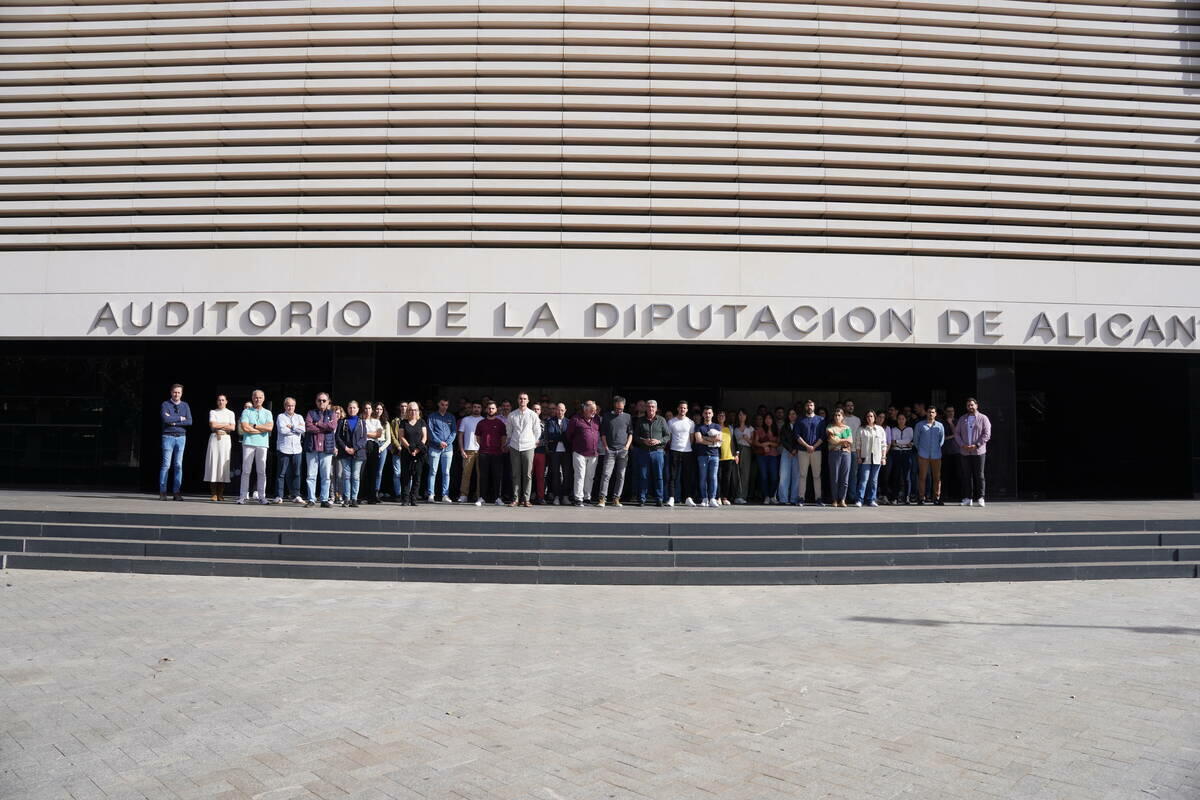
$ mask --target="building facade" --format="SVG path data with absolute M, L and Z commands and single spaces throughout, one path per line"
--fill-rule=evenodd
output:
M 1195 11 L 1184 4 L 843 2 L 827 5 L 696 1 L 595 4 L 240 2 L 40 3 L 0 9 L 0 256 L 6 268 L 0 315 L 5 380 L 0 388 L 0 480 L 143 485 L 157 458 L 151 409 L 177 380 L 199 410 L 216 390 L 305 395 L 318 389 L 389 399 L 501 387 L 678 394 L 720 401 L 842 394 L 958 402 L 975 393 L 1002 433 L 989 467 L 997 495 L 1013 497 L 1192 497 L 1200 488 L 1200 353 L 1196 327 L 1200 308 L 1200 113 Z

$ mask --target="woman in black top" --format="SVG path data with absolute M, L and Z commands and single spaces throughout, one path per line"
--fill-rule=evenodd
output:
M 401 460 L 401 494 L 398 502 L 404 503 L 407 499 L 409 506 L 415 506 L 423 484 L 422 477 L 428 440 L 428 432 L 425 420 L 420 418 L 418 404 L 413 402 L 408 405 L 404 418 L 399 426 L 400 440 L 398 444 Z

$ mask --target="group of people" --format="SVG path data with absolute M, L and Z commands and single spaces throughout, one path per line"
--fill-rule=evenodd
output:
M 852 399 L 840 400 L 831 412 L 809 400 L 789 408 L 725 411 L 679 401 L 673 410 L 661 409 L 655 399 L 636 401 L 630 414 L 624 397 L 616 396 L 603 412 L 592 399 L 579 404 L 569 417 L 566 403 L 519 394 L 514 401 L 460 399 L 455 413 L 445 397 L 427 414 L 417 402 L 400 403 L 391 418 L 383 402 L 333 404 L 327 392 L 316 395 L 313 408 L 299 416 L 295 398 L 285 397 L 279 415 L 269 411 L 263 391 L 256 389 L 237 415 L 221 393 L 208 416 L 209 435 L 204 474 L 213 503 L 224 500 L 237 439 L 241 464 L 238 503 L 295 503 L 326 508 L 388 501 L 415 506 L 418 501 L 507 505 L 635 505 L 720 507 L 754 502 L 785 505 L 877 506 L 883 504 L 943 505 L 948 493 L 964 505 L 985 506 L 985 462 L 992 424 L 970 397 L 960 418 L 952 405 L 940 409 L 924 403 L 866 411 L 860 419 Z M 182 458 L 193 416 L 177 383 L 161 407 L 162 459 L 159 498 L 181 500 Z M 267 496 L 267 472 L 273 435 L 275 493 Z

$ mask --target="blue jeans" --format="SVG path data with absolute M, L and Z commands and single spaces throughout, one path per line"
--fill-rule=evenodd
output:
M 403 470 L 402 458 L 400 452 L 392 452 L 390 455 L 393 492 L 392 493 L 394 498 L 400 498 L 404 496 L 402 484 Z
M 854 496 L 855 501 L 868 504 L 877 500 L 877 491 L 880 468 L 880 464 L 872 464 L 860 463 L 857 470 L 858 478 L 857 490 Z
M 342 494 L 345 501 L 357 501 L 359 493 L 362 469 L 364 461 L 351 456 L 342 456 L 338 458 L 342 465 Z
M 697 455 L 700 478 L 700 494 L 702 500 L 715 500 L 718 495 L 718 484 L 719 454 L 701 452 Z
M 278 452 L 276 497 L 300 497 L 299 489 L 300 485 L 301 462 L 304 457 L 302 453 L 289 454 Z
M 765 500 L 775 494 L 779 480 L 780 455 L 757 455 L 755 459 L 759 468 L 759 487 Z
M 776 498 L 779 503 L 794 504 L 799 502 L 799 466 L 795 453 L 784 452 L 778 455 L 779 466 L 778 488 L 776 494 Z
M 159 491 L 161 495 L 167 492 L 168 470 L 172 473 L 174 490 L 175 495 L 180 493 L 182 477 L 182 462 L 186 441 L 186 435 L 173 436 L 163 434 L 161 443 L 162 455 L 159 483 Z
M 647 495 L 647 490 L 653 488 L 655 499 L 660 502 L 664 500 L 664 450 L 638 450 L 637 452 L 639 479 L 639 500 L 645 502 Z
M 833 451 L 827 454 L 830 465 L 830 480 L 833 502 L 846 501 L 849 482 L 849 475 L 852 464 L 852 457 L 850 453 L 845 451 Z
M 378 452 L 376 457 L 375 472 L 373 483 L 374 495 L 375 499 L 378 499 L 383 477 L 389 462 L 390 454 L 388 448 L 381 448 Z
M 305 456 L 307 471 L 308 502 L 330 502 L 330 481 L 332 466 L 333 454 L 322 452 L 305 452 Z M 319 480 L 319 497 L 318 494 L 318 478 Z
M 438 450 L 435 445 L 431 445 L 428 454 L 428 470 L 426 495 L 435 495 L 435 480 L 441 470 L 440 490 L 436 493 L 446 498 L 449 494 L 450 475 L 454 454 L 452 446 L 448 446 L 443 450 Z

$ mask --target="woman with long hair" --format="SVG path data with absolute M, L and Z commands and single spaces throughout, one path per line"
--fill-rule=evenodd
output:
M 235 431 L 236 419 L 233 411 L 227 408 L 227 396 L 219 393 L 216 398 L 216 409 L 210 410 L 209 415 L 210 434 L 205 461 L 205 481 L 209 483 L 211 493 L 210 500 L 218 503 L 224 499 L 225 485 L 229 482 L 232 442 L 231 434 Z
M 779 473 L 779 439 L 776 422 L 771 414 L 756 418 L 755 430 L 752 439 L 752 445 L 759 468 L 759 488 L 763 497 L 763 504 L 770 505 L 775 503 L 775 495 L 778 487 Z

